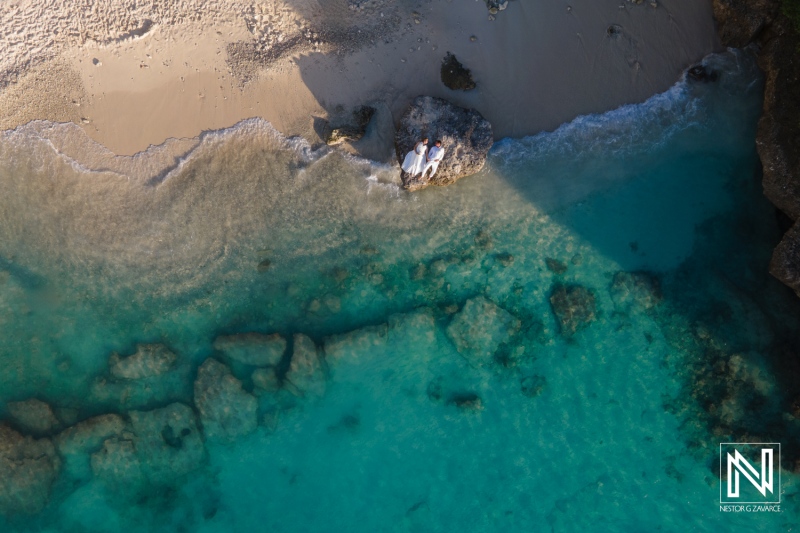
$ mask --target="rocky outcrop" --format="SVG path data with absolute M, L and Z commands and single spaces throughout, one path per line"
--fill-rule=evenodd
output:
M 741 48 L 752 43 L 758 45 L 758 62 L 765 75 L 763 112 L 758 124 L 757 147 L 763 168 L 763 186 L 766 197 L 795 223 L 800 217 L 800 64 L 797 60 L 797 51 L 800 47 L 800 35 L 797 22 L 793 22 L 784 14 L 782 7 L 789 4 L 780 0 L 714 0 L 713 5 L 718 32 L 723 45 Z M 800 257 L 792 251 L 800 247 L 800 232 L 795 228 L 785 235 L 772 260 L 769 271 L 800 295 Z
M 274 368 L 270 367 L 265 368 L 258 368 L 253 371 L 251 378 L 254 388 L 254 394 L 259 395 L 277 391 L 281 388 L 281 384 L 276 373 Z
M 656 306 L 663 299 L 658 278 L 645 272 L 628 272 L 620 271 L 615 274 L 610 289 L 612 299 L 617 309 L 621 311 L 629 311 L 633 310 L 646 311 Z
M 453 342 L 458 352 L 474 365 L 479 366 L 485 366 L 494 363 L 495 354 L 502 343 L 507 342 L 520 330 L 521 322 L 505 310 L 480 295 L 467 301 L 461 311 L 456 314 L 446 330 L 447 335 Z
M 59 454 L 64 460 L 66 473 L 71 479 L 80 480 L 86 480 L 92 477 L 92 469 L 89 461 L 90 455 L 96 452 L 102 448 L 106 440 L 120 437 L 126 428 L 126 423 L 121 416 L 114 414 L 107 414 L 88 419 L 64 430 L 56 437 L 54 441 Z
M 440 73 L 442 81 L 447 88 L 454 90 L 468 91 L 473 89 L 477 86 L 472 77 L 471 71 L 463 66 L 452 53 L 448 52 L 443 60 Z
M 558 320 L 561 335 L 566 338 L 570 338 L 596 320 L 596 299 L 593 291 L 580 285 L 566 285 L 556 284 L 552 290 L 549 298 L 552 310 Z
M 293 338 L 293 352 L 289 368 L 286 374 L 286 381 L 292 385 L 290 389 L 294 394 L 302 396 L 320 397 L 324 395 L 326 387 L 326 373 L 323 360 L 319 351 L 313 340 L 304 334 L 295 334 Z
M 244 390 L 240 381 L 232 375 L 229 368 L 210 357 L 200 366 L 194 386 L 194 398 L 206 437 L 210 439 L 229 442 L 253 432 L 257 426 L 257 412 L 258 406 L 256 398 Z
M 137 346 L 137 352 L 124 358 L 114 352 L 109 360 L 110 374 L 116 378 L 133 380 L 151 377 L 163 374 L 173 368 L 177 360 L 177 356 L 162 344 L 145 344 Z
M 132 411 L 129 415 L 129 422 L 116 415 L 107 415 L 88 420 L 64 432 L 64 436 L 59 439 L 59 451 L 73 464 L 68 473 L 74 479 L 86 479 L 90 475 L 107 483 L 111 490 L 127 494 L 138 494 L 155 486 L 161 487 L 171 485 L 182 476 L 204 465 L 206 453 L 195 413 L 190 407 L 180 403 L 173 403 L 163 408 L 146 411 Z M 76 471 L 74 466 L 88 460 L 91 470 Z
M 258 333 L 246 333 L 219 337 L 213 343 L 214 348 L 230 359 L 245 364 L 255 366 L 275 366 L 282 359 L 287 344 L 285 339 L 279 334 L 266 335 Z
M 9 414 L 13 422 L 23 431 L 34 436 L 41 436 L 48 435 L 54 432 L 60 424 L 53 412 L 50 406 L 46 403 L 37 399 L 30 399 L 25 401 L 15 402 L 9 402 L 7 406 Z
M 374 107 L 368 106 L 361 106 L 353 111 L 352 116 L 348 121 L 339 124 L 335 126 L 328 126 L 325 131 L 324 138 L 326 144 L 331 145 L 339 144 L 347 141 L 352 142 L 360 140 L 365 134 L 369 123 L 376 111 Z
M 199 429 L 195 412 L 189 407 L 180 403 L 174 403 L 163 408 L 145 412 L 135 411 L 130 413 L 131 426 L 135 436 L 134 440 L 136 451 L 143 467 L 143 473 L 151 484 L 165 485 L 198 468 L 204 463 L 206 455 L 202 436 Z
M 58 475 L 60 464 L 53 445 L 49 439 L 34 440 L 33 438 L 24 436 L 4 425 L 0 425 L 0 515 L 27 514 L 36 514 L 45 507 L 49 499 L 51 487 Z
M 419 140 L 427 136 L 431 147 L 435 140 L 441 140 L 445 155 L 434 177 L 411 176 L 405 173 L 401 177 L 406 190 L 414 191 L 433 185 L 443 186 L 451 184 L 461 178 L 478 172 L 483 166 L 494 139 L 490 123 L 475 110 L 462 108 L 441 99 L 428 96 L 418 96 L 413 102 L 402 118 L 395 137 L 395 148 L 398 159 L 401 163 L 408 152 L 412 150 Z
M 90 390 L 90 400 L 96 405 L 101 406 L 111 411 L 126 411 L 132 409 L 145 409 L 178 401 L 189 402 L 191 397 L 191 366 L 186 362 L 181 363 L 177 355 L 161 344 L 138 345 L 136 353 L 123 357 L 115 353 L 110 356 L 108 374 L 97 377 L 94 381 Z

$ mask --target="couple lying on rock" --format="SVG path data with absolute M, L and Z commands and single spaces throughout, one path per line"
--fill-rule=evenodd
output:
M 401 166 L 402 170 L 414 177 L 421 173 L 423 179 L 430 168 L 430 177 L 434 176 L 444 155 L 444 151 L 441 140 L 435 141 L 434 145 L 429 151 L 427 146 L 428 138 L 426 137 L 417 143 L 412 151 L 407 154 Z

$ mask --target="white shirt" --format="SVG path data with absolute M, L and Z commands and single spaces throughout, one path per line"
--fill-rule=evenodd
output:
M 435 146 L 429 149 L 429 158 L 432 163 L 434 161 L 439 162 L 443 159 L 444 149 L 440 147 Z

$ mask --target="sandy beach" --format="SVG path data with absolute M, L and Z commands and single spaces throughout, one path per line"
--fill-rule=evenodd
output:
M 11 129 L 35 119 L 77 123 L 92 138 L 117 154 L 131 155 L 171 138 L 194 138 L 203 131 L 224 128 L 250 117 L 264 117 L 286 136 L 301 135 L 313 143 L 319 142 L 319 120 L 335 120 L 363 103 L 386 104 L 396 122 L 411 99 L 420 94 L 442 97 L 483 114 L 493 125 L 495 138 L 518 137 L 551 129 L 579 115 L 606 111 L 627 103 L 636 103 L 673 85 L 684 69 L 718 47 L 709 2 L 689 0 L 595 2 L 584 0 L 532 3 L 510 0 L 504 9 L 492 15 L 483 0 L 437 0 L 430 2 L 375 0 L 302 0 L 251 2 L 216 0 L 212 2 L 138 3 L 124 0 L 99 3 L 90 8 L 74 0 L 61 0 L 54 4 L 31 0 L 0 6 L 0 129 Z M 478 88 L 468 92 L 449 90 L 439 79 L 440 60 L 450 51 L 473 73 Z M 390 157 L 386 146 L 376 158 Z

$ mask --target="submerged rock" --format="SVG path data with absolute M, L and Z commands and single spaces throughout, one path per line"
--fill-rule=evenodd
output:
M 65 469 L 69 478 L 78 481 L 87 481 L 93 476 L 108 483 L 108 487 L 119 493 L 138 494 L 154 486 L 165 486 L 202 465 L 206 456 L 202 437 L 195 412 L 189 407 L 180 403 L 174 403 L 163 408 L 146 411 L 130 411 L 129 422 L 119 415 L 109 414 L 91 418 L 65 430 L 56 439 L 57 451 L 66 460 Z
M 146 482 L 142 463 L 137 453 L 136 446 L 131 434 L 124 436 L 110 438 L 104 441 L 101 449 L 91 455 L 91 467 L 93 475 L 97 478 L 106 482 L 115 492 L 134 493 L 141 491 L 145 488 Z
M 596 299 L 593 291 L 580 285 L 566 285 L 556 284 L 552 290 L 549 298 L 552 310 L 558 320 L 562 336 L 569 338 L 596 320 Z
M 206 454 L 201 433 L 198 427 L 196 415 L 190 407 L 180 403 L 175 403 L 166 407 L 149 411 L 134 411 L 130 413 L 131 426 L 135 436 L 134 442 L 138 456 L 142 464 L 144 473 L 150 483 L 159 485 L 166 484 L 198 468 L 205 462 Z
M 280 389 L 281 385 L 277 375 L 273 367 L 269 367 L 265 368 L 258 368 L 253 371 L 251 378 L 254 388 L 255 388 L 254 393 L 259 395 L 265 393 L 274 392 Z
M 291 390 L 299 395 L 307 395 L 315 397 L 323 397 L 326 387 L 326 378 L 324 364 L 318 349 L 313 340 L 304 334 L 295 334 L 293 340 L 294 348 L 289 368 L 286 374 L 286 379 L 294 386 Z
M 359 354 L 386 349 L 388 334 L 388 323 L 375 326 L 369 326 L 356 330 L 333 336 L 325 339 L 324 350 L 326 358 L 332 368 L 339 362 L 352 361 L 358 358 Z
M 231 374 L 230 369 L 226 366 L 213 359 L 209 358 L 200 366 L 194 386 L 195 404 L 199 412 L 204 431 L 207 438 L 223 441 L 231 441 L 251 433 L 257 428 L 257 411 L 258 405 L 255 397 L 243 390 L 241 382 Z
M 435 140 L 441 140 L 445 155 L 434 177 L 409 176 L 403 172 L 403 186 L 408 190 L 413 191 L 432 185 L 442 186 L 451 184 L 461 178 L 478 172 L 484 165 L 487 154 L 493 143 L 492 126 L 477 111 L 459 107 L 442 99 L 428 96 L 418 96 L 413 102 L 402 118 L 395 137 L 395 148 L 398 159 L 401 163 L 408 152 L 412 150 L 418 141 L 425 136 L 429 137 L 431 147 Z
M 36 514 L 45 507 L 49 499 L 51 487 L 58 475 L 60 462 L 52 442 L 48 439 L 35 440 L 30 437 L 25 437 L 5 425 L 0 425 L 0 515 L 25 514 Z
M 616 307 L 621 310 L 629 310 L 633 309 L 648 310 L 654 307 L 661 301 L 662 297 L 659 280 L 655 276 L 645 272 L 628 272 L 620 271 L 615 274 L 609 291 Z
M 520 379 L 520 389 L 523 395 L 529 397 L 536 397 L 542 392 L 546 385 L 546 379 L 544 376 L 536 375 L 530 375 L 532 376 L 527 376 Z
M 266 335 L 258 333 L 245 333 L 218 337 L 213 344 L 214 348 L 223 353 L 226 357 L 244 364 L 256 366 L 276 366 L 283 356 L 287 344 L 285 339 L 279 334 Z
M 9 402 L 7 406 L 9 414 L 12 420 L 21 430 L 34 436 L 42 436 L 47 435 L 58 429 L 60 424 L 49 404 L 35 398 L 23 401 L 17 402 Z
M 459 62 L 454 54 L 448 52 L 443 60 L 440 73 L 442 81 L 447 88 L 454 90 L 468 91 L 474 89 L 476 85 L 472 77 L 470 70 L 466 68 Z
M 446 330 L 447 335 L 453 342 L 459 352 L 473 364 L 479 366 L 488 365 L 494 362 L 494 357 L 501 343 L 507 342 L 520 328 L 521 322 L 505 310 L 480 295 L 467 301 L 461 311 L 455 316 Z
M 137 350 L 133 355 L 122 357 L 114 352 L 108 361 L 111 375 L 117 378 L 134 380 L 161 375 L 173 368 L 177 360 L 177 356 L 162 344 L 142 344 L 137 346 Z
M 54 439 L 59 452 L 63 456 L 87 452 L 99 448 L 105 439 L 122 433 L 126 426 L 124 419 L 120 416 L 115 414 L 105 414 L 85 420 L 64 430 Z
M 132 409 L 146 409 L 176 401 L 191 401 L 191 367 L 187 365 L 177 365 L 162 373 L 134 379 L 130 378 L 118 378 L 111 376 L 103 376 L 96 379 L 91 388 L 91 402 L 98 406 L 104 406 L 107 410 L 124 411 Z M 126 375 L 137 375 L 140 370 L 133 370 Z M 153 369 L 149 369 L 143 373 L 149 374 Z
M 558 260 L 551 258 L 546 258 L 545 261 L 547 268 L 552 272 L 559 275 L 565 273 L 568 268 L 566 264 Z
M 89 461 L 91 454 L 101 449 L 104 443 L 108 439 L 121 436 L 126 427 L 126 423 L 121 416 L 114 414 L 107 414 L 88 419 L 62 431 L 54 440 L 58 452 L 65 462 L 64 467 L 69 477 L 78 480 L 85 480 L 90 478 L 92 474 Z
M 482 399 L 476 393 L 470 392 L 464 393 L 453 393 L 448 399 L 447 404 L 454 405 L 459 408 L 465 410 L 482 410 L 483 408 Z

